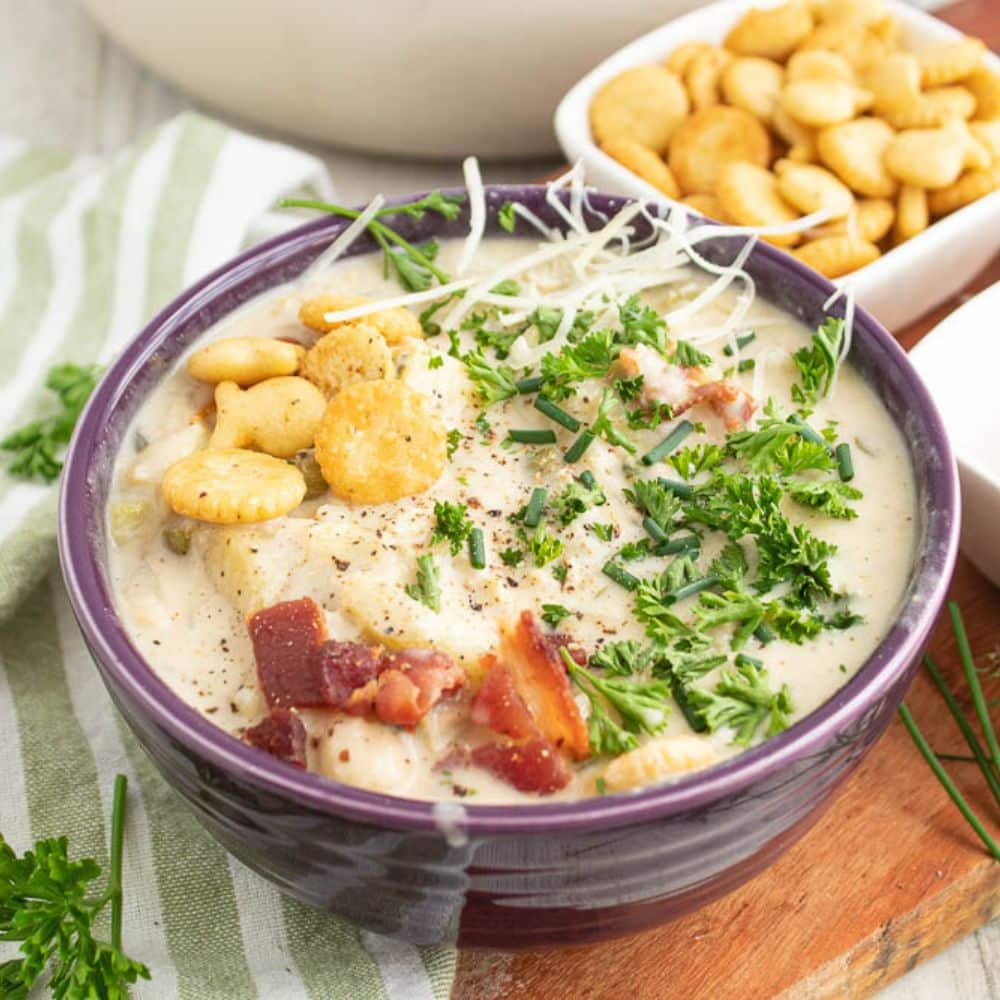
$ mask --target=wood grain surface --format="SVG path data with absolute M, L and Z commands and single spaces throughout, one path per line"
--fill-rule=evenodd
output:
M 460 957 L 454 1000 L 499 1000 L 510 997 L 555 1000 L 585 998 L 755 1000 L 759 998 L 852 998 L 869 996 L 918 964 L 1000 914 L 1000 865 L 992 861 L 922 760 L 900 721 L 895 721 L 818 825 L 772 867 L 737 891 L 698 912 L 651 931 L 601 944 L 511 955 L 466 951 Z M 949 593 L 963 608 L 973 650 L 979 662 L 1000 657 L 1000 593 L 961 556 Z M 923 671 L 905 699 L 933 747 L 941 753 L 967 753 L 962 738 Z M 942 12 L 946 20 L 1000 48 L 1000 1 L 964 0 Z M 976 292 L 1000 280 L 1000 258 L 995 257 L 961 295 L 896 335 L 908 349 L 950 312 Z M 1000 819 L 975 764 L 955 763 L 948 766 L 959 788 L 996 834 Z M 972 711 L 949 624 L 940 621 L 930 647 L 967 711 Z M 1000 679 L 991 679 L 986 696 L 1000 697 Z

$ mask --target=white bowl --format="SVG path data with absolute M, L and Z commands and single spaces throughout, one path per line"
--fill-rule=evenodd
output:
M 82 0 L 90 12 L 115 40 L 172 83 L 214 106 L 282 132 L 346 147 L 438 159 L 475 154 L 490 157 L 521 157 L 556 153 L 550 118 L 561 95 L 577 76 L 631 37 L 697 5 L 698 0 L 616 0 L 613 8 L 604 0 L 545 0 L 527 7 L 498 0 L 386 0 L 364 3 L 300 0 Z
M 911 360 L 923 378 L 939 408 L 955 450 L 961 482 L 962 506 L 961 546 L 964 553 L 992 581 L 1000 587 L 1000 397 L 996 374 L 1000 366 L 1000 332 L 996 326 L 1000 311 L 1000 281 L 974 297 L 930 332 L 910 353 Z
M 1000 190 L 936 222 L 923 233 L 888 252 L 878 260 L 840 281 L 851 283 L 859 300 L 890 329 L 899 329 L 955 294 L 1000 248 Z M 555 126 L 560 145 L 570 162 L 584 161 L 588 182 L 603 190 L 671 204 L 675 203 L 599 149 L 591 136 L 588 110 L 595 92 L 609 79 L 633 65 L 661 61 L 681 43 L 698 39 L 720 44 L 731 25 L 751 6 L 775 6 L 780 0 L 721 0 L 680 18 L 631 42 L 593 69 L 567 93 L 556 112 Z M 961 36 L 959 31 L 899 0 L 890 0 L 886 5 L 902 25 L 905 45 L 916 48 Z M 1000 60 L 992 53 L 987 57 L 999 72 Z

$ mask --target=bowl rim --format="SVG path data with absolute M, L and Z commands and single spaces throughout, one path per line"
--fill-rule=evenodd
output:
M 726 761 L 673 782 L 625 794 L 544 804 L 484 805 L 428 802 L 372 792 L 299 770 L 241 742 L 188 705 L 162 681 L 129 640 L 103 576 L 87 498 L 92 477 L 91 462 L 111 423 L 110 416 L 121 408 L 129 382 L 170 335 L 162 329 L 194 303 L 204 304 L 265 260 L 271 264 L 309 249 L 321 250 L 349 224 L 331 217 L 314 220 L 259 244 L 218 267 L 175 297 L 130 341 L 104 375 L 81 416 L 67 452 L 58 507 L 59 560 L 75 616 L 106 684 L 119 688 L 158 729 L 196 755 L 240 781 L 281 797 L 296 807 L 385 827 L 422 831 L 458 829 L 467 835 L 528 834 L 595 831 L 646 822 L 700 808 L 741 790 L 815 750 L 871 708 L 890 691 L 923 648 L 948 587 L 957 553 L 959 520 L 957 470 L 944 426 L 932 399 L 898 343 L 870 314 L 858 306 L 854 321 L 895 364 L 916 401 L 930 442 L 942 461 L 927 471 L 931 493 L 941 498 L 937 516 L 929 519 L 923 551 L 930 553 L 909 588 L 920 597 L 900 607 L 900 619 L 853 676 L 833 696 L 786 731 Z M 828 280 L 772 246 L 759 242 L 752 251 L 774 267 L 789 273 L 824 301 L 836 290 Z M 545 188 L 541 185 L 486 186 L 487 197 L 493 200 L 521 200 Z M 612 209 L 636 199 L 594 193 L 590 205 Z M 387 206 L 413 201 L 419 194 L 388 199 Z M 445 194 L 465 194 L 463 188 L 452 188 Z
M 598 87 L 617 73 L 664 56 L 669 48 L 693 37 L 691 27 L 713 22 L 724 15 L 735 18 L 753 7 L 772 7 L 784 0 L 711 0 L 639 36 L 612 52 L 589 70 L 566 91 L 553 114 L 553 125 L 561 150 L 570 161 L 600 162 L 602 169 L 615 175 L 629 196 L 670 206 L 683 206 L 682 202 L 663 193 L 605 152 L 596 142 L 590 130 L 588 107 Z M 885 252 L 876 260 L 833 283 L 839 286 L 858 281 L 875 284 L 892 279 L 891 268 L 917 251 L 962 230 L 965 222 L 981 214 L 985 206 L 1000 206 L 999 189 L 955 211 L 936 219 L 922 232 Z M 945 41 L 965 36 L 963 31 L 905 0 L 885 0 L 888 9 L 904 26 L 926 34 L 931 41 Z M 1000 72 L 1000 55 L 987 48 L 983 56 L 996 72 Z

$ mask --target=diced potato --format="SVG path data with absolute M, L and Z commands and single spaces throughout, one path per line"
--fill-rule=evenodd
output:
M 245 616 L 278 602 L 290 575 L 304 557 L 303 545 L 311 523 L 304 520 L 289 519 L 274 527 L 240 526 L 206 526 L 198 529 L 197 538 L 206 570 L 218 590 Z
M 128 472 L 128 481 L 134 485 L 158 485 L 167 469 L 178 461 L 205 447 L 208 439 L 208 431 L 200 420 L 149 444 L 137 455 Z
M 357 718 L 339 718 L 331 734 L 321 740 L 319 750 L 320 771 L 326 776 L 344 783 L 397 795 L 404 795 L 413 788 L 428 766 L 421 758 L 418 744 L 414 736 L 404 730 L 378 722 Z

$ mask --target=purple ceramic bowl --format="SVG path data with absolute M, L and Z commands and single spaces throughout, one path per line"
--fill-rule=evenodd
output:
M 94 659 L 118 708 L 165 778 L 185 796 L 201 822 L 240 860 L 300 900 L 413 942 L 515 947 L 577 943 L 637 930 L 682 914 L 740 885 L 773 861 L 811 826 L 889 723 L 903 696 L 947 589 L 958 540 L 957 481 L 953 457 L 937 412 L 901 348 L 869 314 L 858 310 L 851 356 L 904 431 L 916 475 L 919 500 L 918 548 L 904 606 L 888 635 L 856 675 L 821 708 L 765 744 L 707 771 L 638 793 L 547 805 L 450 807 L 444 815 L 431 804 L 368 792 L 299 771 L 233 739 L 185 704 L 162 683 L 133 646 L 115 610 L 108 579 L 105 510 L 114 456 L 132 417 L 175 358 L 209 326 L 251 298 L 298 275 L 344 227 L 344 222 L 325 217 L 256 247 L 208 276 L 171 303 L 132 342 L 100 383 L 79 424 L 66 462 L 59 516 L 60 556 L 73 607 Z M 761 243 L 747 264 L 761 294 L 814 327 L 834 286 L 787 255 Z M 492 234 L 496 208 L 509 198 L 522 202 L 552 227 L 564 226 L 539 187 L 488 188 Z M 449 223 L 434 215 L 399 223 L 410 239 L 465 235 L 468 217 Z M 732 259 L 743 240 L 719 237 L 702 251 L 719 263 Z M 593 211 L 613 214 L 627 199 L 593 196 Z M 366 237 L 351 247 L 352 256 L 377 249 Z

